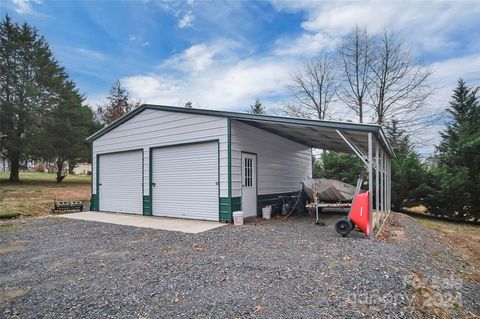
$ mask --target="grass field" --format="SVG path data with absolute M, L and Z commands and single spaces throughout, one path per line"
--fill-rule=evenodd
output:
M 478 236 L 480 239 L 480 227 L 475 225 L 456 223 L 451 222 L 434 220 L 426 218 L 419 217 L 415 217 L 416 221 L 425 226 L 436 230 L 441 232 L 448 233 L 453 233 L 458 232 L 467 235 Z
M 9 172 L 0 172 L 0 217 L 19 214 L 26 216 L 35 216 L 48 214 L 53 206 L 54 199 L 89 201 L 91 189 L 90 185 L 91 176 L 67 176 L 61 184 L 56 183 L 55 174 L 31 172 L 20 173 L 20 183 L 12 183 L 8 181 L 9 176 Z

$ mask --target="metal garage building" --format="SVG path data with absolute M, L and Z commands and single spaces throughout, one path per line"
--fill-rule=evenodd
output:
M 92 144 L 93 164 L 92 210 L 210 220 L 231 221 L 233 211 L 242 209 L 246 216 L 256 216 L 264 205 L 270 203 L 282 194 L 291 194 L 299 190 L 301 181 L 312 176 L 312 147 L 343 152 L 355 152 L 369 167 L 370 174 L 374 173 L 373 147 L 376 146 L 376 177 L 385 180 L 377 185 L 385 188 L 384 209 L 389 203 L 387 184 L 389 180 L 388 158 L 393 154 L 380 126 L 342 122 L 297 119 L 263 115 L 152 105 L 143 105 L 88 138 Z

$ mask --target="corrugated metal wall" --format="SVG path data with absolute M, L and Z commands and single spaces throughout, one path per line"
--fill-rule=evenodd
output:
M 92 168 L 93 178 L 93 185 L 96 185 L 96 154 L 107 153 L 143 148 L 144 159 L 143 159 L 144 189 L 144 195 L 149 195 L 149 148 L 153 147 L 195 142 L 218 139 L 220 144 L 220 196 L 228 196 L 227 155 L 227 119 L 218 117 L 147 109 L 121 125 L 97 139 L 93 143 L 93 164 Z M 96 190 L 93 186 L 93 193 L 96 194 Z
M 257 153 L 258 179 L 258 195 L 286 193 L 301 189 L 300 181 L 312 175 L 311 149 L 305 146 L 271 133 L 237 121 L 232 121 L 232 196 L 236 197 L 241 195 L 241 151 Z

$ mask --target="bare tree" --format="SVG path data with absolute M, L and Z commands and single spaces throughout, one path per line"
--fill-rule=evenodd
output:
M 340 47 L 338 53 L 338 61 L 340 72 L 339 78 L 341 83 L 338 92 L 339 99 L 343 101 L 348 108 L 352 109 L 357 115 L 361 124 L 364 120 L 365 107 L 368 97 L 368 88 L 371 82 L 371 69 L 370 67 L 372 58 L 370 44 L 371 40 L 365 28 L 361 30 L 357 25 L 350 34 L 345 38 Z
M 412 121 L 426 120 L 418 111 L 424 106 L 427 99 L 435 91 L 429 82 L 432 72 L 429 68 L 424 67 L 420 65 L 419 61 L 415 61 L 414 55 L 408 46 L 402 41 L 394 37 L 394 35 L 385 28 L 381 37 L 376 41 L 372 51 L 373 56 L 370 62 L 371 73 L 370 71 L 371 80 L 369 84 L 369 93 L 374 114 L 374 119 L 377 124 L 382 125 L 386 122 L 396 118 L 401 127 L 404 122 L 412 123 Z
M 117 80 L 110 90 L 107 103 L 98 106 L 97 117 L 101 123 L 108 125 L 132 110 L 136 108 L 140 105 L 140 101 L 132 101 L 130 96 L 127 90 L 122 87 L 120 82 L 121 81 Z
M 292 74 L 293 85 L 287 86 L 299 104 L 289 104 L 284 108 L 284 112 L 291 116 L 296 117 L 326 119 L 328 109 L 335 95 L 336 87 L 334 69 L 334 64 L 326 55 L 321 58 L 314 59 L 305 63 L 301 69 Z

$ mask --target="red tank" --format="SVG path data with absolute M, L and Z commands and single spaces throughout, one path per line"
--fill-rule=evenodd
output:
M 349 215 L 349 219 L 363 232 L 368 236 L 370 236 L 371 227 L 370 222 L 370 213 L 369 196 L 369 192 L 364 192 L 366 193 L 357 194 L 354 198 L 353 204 L 350 211 Z

